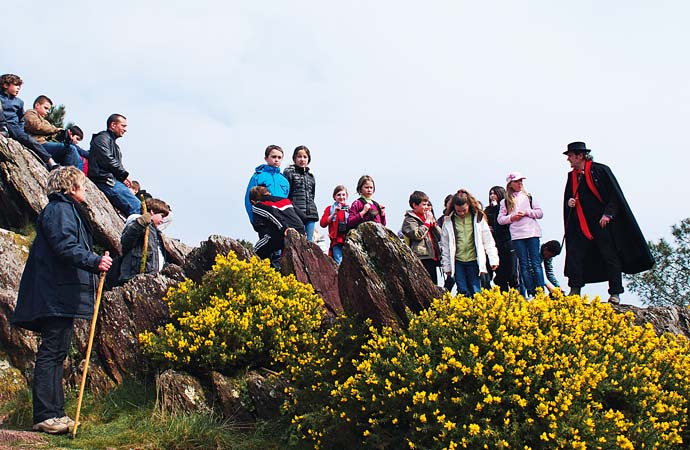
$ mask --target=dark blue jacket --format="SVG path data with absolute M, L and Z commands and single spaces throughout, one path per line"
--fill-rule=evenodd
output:
M 101 257 L 92 251 L 92 243 L 91 228 L 84 214 L 80 212 L 81 208 L 71 197 L 63 194 L 51 194 L 47 205 L 38 217 L 36 227 L 36 237 L 32 245 L 20 284 L 16 308 L 12 320 L 13 325 L 39 332 L 38 320 L 47 317 L 68 317 L 88 319 L 92 316 L 96 286 L 96 275 Z
M 0 101 L 7 126 L 10 130 L 14 128 L 24 131 L 24 102 L 18 97 L 11 97 L 0 88 Z
M 288 198 L 290 191 L 290 185 L 287 179 L 282 175 L 279 167 L 270 166 L 265 163 L 255 168 L 255 172 L 251 177 L 246 190 L 245 197 L 245 208 L 252 224 L 253 218 L 252 205 L 248 195 L 252 187 L 263 185 L 269 190 L 272 196 L 283 198 Z

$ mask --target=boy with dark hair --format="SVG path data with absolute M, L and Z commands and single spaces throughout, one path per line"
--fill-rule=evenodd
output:
M 284 247 L 284 237 L 289 229 L 293 229 L 300 233 L 305 235 L 305 229 L 302 221 L 289 199 L 272 196 L 269 190 L 264 186 L 254 186 L 249 191 L 249 197 L 252 207 L 252 211 L 254 219 L 252 223 L 260 238 L 254 247 L 254 251 L 263 259 L 271 256 Z M 278 260 L 274 258 L 271 263 L 274 267 L 279 268 Z
M 53 159 L 50 153 L 38 141 L 27 134 L 25 130 L 24 113 L 24 103 L 18 96 L 23 82 L 19 76 L 12 74 L 5 74 L 0 77 L 0 100 L 9 136 L 34 152 L 46 165 L 51 170 L 58 166 Z
M 553 264 L 553 258 L 561 253 L 561 244 L 554 239 L 543 244 L 540 249 L 540 252 L 543 264 L 546 281 L 546 286 L 550 293 L 556 289 L 561 287 L 554 273 Z
M 412 209 L 406 212 L 402 224 L 402 232 L 412 251 L 420 260 L 434 283 L 437 284 L 437 267 L 439 266 L 440 254 L 439 242 L 441 238 L 441 228 L 437 226 L 436 221 L 430 209 L 428 196 L 424 192 L 418 191 L 414 191 L 409 198 L 409 204 Z
M 142 215 L 133 215 L 128 218 L 121 236 L 121 243 L 123 254 L 119 271 L 118 284 L 122 284 L 140 273 L 145 230 L 149 228 L 145 273 L 158 273 L 168 261 L 169 256 L 163 245 L 163 241 L 159 227 L 170 212 L 170 207 L 162 200 L 151 198 L 146 200 L 147 213 Z

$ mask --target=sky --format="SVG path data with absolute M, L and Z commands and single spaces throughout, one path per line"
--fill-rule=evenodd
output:
M 492 185 L 504 185 L 507 172 L 520 171 L 526 176 L 525 187 L 544 211 L 542 240 L 561 239 L 563 190 L 569 166 L 562 153 L 570 141 L 585 141 L 596 160 L 612 167 L 648 241 L 670 236 L 670 227 L 689 215 L 674 196 L 685 192 L 689 167 L 690 60 L 688 55 L 690 3 L 682 1 L 430 1 L 233 1 L 61 2 L 24 0 L 4 15 L 0 73 L 18 73 L 25 80 L 20 94 L 29 109 L 35 96 L 44 93 L 67 108 L 67 120 L 79 124 L 88 136 L 104 129 L 107 116 L 115 111 L 128 117 L 128 133 L 119 141 L 125 167 L 144 188 L 172 205 L 175 221 L 165 232 L 194 247 L 213 233 L 253 241 L 257 239 L 242 205 L 246 184 L 270 143 L 285 149 L 284 169 L 297 145 L 310 147 L 320 212 L 332 202 L 332 188 L 345 183 L 354 201 L 357 178 L 366 173 L 376 179 L 375 199 L 386 207 L 389 228 L 398 231 L 412 190 L 426 191 L 438 209 L 445 195 L 465 187 L 485 204 Z M 585 287 L 584 294 L 607 296 L 605 283 Z M 563 285 L 562 255 L 554 265 Z M 631 293 L 622 302 L 640 303 Z

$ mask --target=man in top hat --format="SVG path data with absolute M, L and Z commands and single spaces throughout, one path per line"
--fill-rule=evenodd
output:
M 621 272 L 630 274 L 644 271 L 649 269 L 655 264 L 646 241 L 615 177 L 608 166 L 593 161 L 590 151 L 584 142 L 571 142 L 564 153 L 573 170 L 568 175 L 564 197 L 564 218 L 566 251 L 565 272 L 570 288 L 570 294 L 579 295 L 582 287 L 587 283 L 608 281 L 610 297 L 608 301 L 613 304 L 620 304 L 620 295 L 623 291 Z

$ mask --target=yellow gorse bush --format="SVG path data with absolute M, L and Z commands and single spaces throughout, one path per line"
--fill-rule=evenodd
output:
M 141 333 L 138 338 L 144 350 L 154 359 L 176 368 L 184 368 L 216 370 L 228 373 L 250 366 L 282 367 L 288 357 L 299 354 L 315 345 L 323 316 L 323 302 L 310 285 L 298 282 L 293 276 L 283 276 L 270 267 L 269 261 L 254 257 L 249 262 L 238 259 L 232 252 L 226 256 L 218 255 L 210 272 L 206 274 L 200 284 L 187 280 L 170 289 L 165 298 L 170 310 L 171 321 L 157 330 Z
M 370 327 L 356 335 L 352 323 L 344 322 L 331 329 L 320 341 L 318 351 L 300 355 L 300 365 L 288 368 L 293 384 L 285 410 L 292 418 L 293 435 L 308 448 L 541 449 L 659 449 L 688 448 L 688 399 L 690 392 L 690 346 L 685 338 L 671 334 L 658 337 L 650 326 L 634 326 L 632 314 L 616 314 L 609 305 L 575 296 L 550 298 L 542 293 L 529 302 L 514 291 L 508 294 L 486 290 L 472 298 L 446 296 L 433 302 L 429 309 L 412 318 L 408 330 L 401 332 Z

